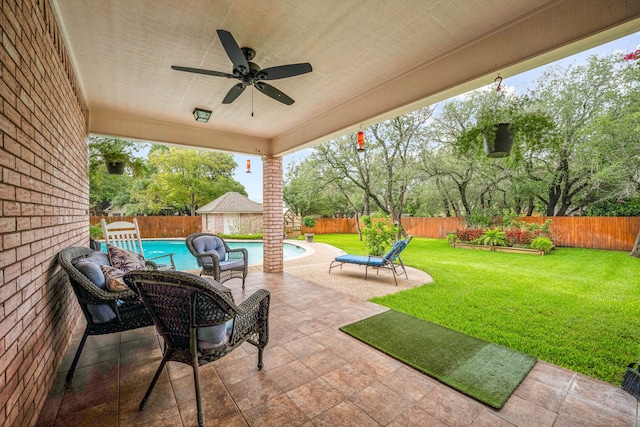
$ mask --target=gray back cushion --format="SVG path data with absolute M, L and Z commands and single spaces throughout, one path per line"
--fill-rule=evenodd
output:
M 194 239 L 192 243 L 194 248 L 198 254 L 206 254 L 215 253 L 220 261 L 225 260 L 226 254 L 226 250 L 223 241 L 219 237 L 215 236 L 208 236 L 200 236 Z M 202 266 L 202 259 L 197 260 L 199 266 Z M 206 265 L 211 265 L 211 262 L 209 260 L 205 260 Z
M 96 251 L 84 257 L 80 258 L 73 261 L 74 266 L 86 277 L 94 284 L 101 289 L 106 289 L 106 283 L 105 276 L 100 266 L 105 265 L 110 265 L 108 255 L 102 251 Z M 87 304 L 87 308 L 92 318 L 93 323 L 101 323 L 108 322 L 116 318 L 116 314 L 109 304 Z
M 100 267 L 102 265 L 110 265 L 108 257 L 106 253 L 102 251 L 96 251 L 85 257 L 75 260 L 74 264 L 77 269 L 93 283 L 98 287 L 102 289 L 106 289 L 106 283 L 104 274 Z

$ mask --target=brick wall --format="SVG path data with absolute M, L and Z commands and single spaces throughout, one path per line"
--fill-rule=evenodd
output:
M 88 199 L 86 113 L 54 16 L 47 0 L 1 0 L 2 4 L 0 11 L 0 328 L 0 425 L 28 426 L 35 423 L 67 348 L 80 311 L 68 283 L 61 280 L 60 271 L 55 262 L 56 254 L 65 247 L 88 244 Z
M 283 246 L 284 234 L 283 199 L 282 190 L 283 192 L 282 158 L 266 157 L 263 160 L 263 225 L 264 257 L 263 266 L 265 272 L 274 273 L 283 272 Z

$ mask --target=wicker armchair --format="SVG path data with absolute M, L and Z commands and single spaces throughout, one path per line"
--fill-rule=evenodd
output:
M 202 267 L 200 275 L 212 276 L 217 281 L 221 283 L 234 278 L 242 278 L 242 288 L 245 289 L 245 280 L 248 270 L 248 251 L 244 248 L 239 248 L 231 249 L 224 240 L 215 234 L 203 233 L 196 233 L 190 235 L 186 238 L 185 242 L 189 250 L 197 260 L 198 265 Z
M 166 363 L 170 360 L 187 364 L 193 367 L 199 426 L 204 425 L 204 417 L 199 380 L 199 366 L 203 365 L 223 357 L 246 341 L 258 348 L 258 370 L 263 368 L 263 351 L 268 342 L 268 322 L 270 295 L 268 291 L 262 289 L 258 290 L 240 304 L 236 305 L 229 290 L 217 282 L 188 273 L 176 271 L 131 271 L 124 276 L 125 283 L 137 292 L 149 311 L 159 333 L 163 337 L 165 346 L 163 358 L 149 387 L 139 407 L 143 409 Z M 216 340 L 210 339 L 211 335 L 217 336 Z
M 85 247 L 71 247 L 61 251 L 58 255 L 58 261 L 69 280 L 86 320 L 86 327 L 81 341 L 66 377 L 67 385 L 71 382 L 83 348 L 89 335 L 104 335 L 153 325 L 153 321 L 143 304 L 139 300 L 135 292 L 129 289 L 121 292 L 113 292 L 103 289 L 93 282 L 83 272 L 91 258 L 97 269 L 98 275 L 103 277 L 98 265 L 108 265 L 108 258 L 104 252 Z M 148 267 L 153 267 L 154 263 L 148 263 Z

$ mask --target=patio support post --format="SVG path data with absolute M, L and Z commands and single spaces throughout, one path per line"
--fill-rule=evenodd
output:
M 272 273 L 279 273 L 283 272 L 283 249 L 284 231 L 283 202 L 283 180 L 282 157 L 265 156 L 263 159 L 263 224 L 264 256 L 263 267 L 265 272 Z

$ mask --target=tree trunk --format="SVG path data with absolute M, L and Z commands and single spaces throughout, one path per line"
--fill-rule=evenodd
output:
M 535 211 L 535 205 L 534 198 L 532 197 L 530 197 L 528 201 L 528 206 L 526 216 L 532 216 L 534 211 Z
M 360 225 L 360 216 L 357 210 L 355 212 L 355 216 L 356 226 L 358 233 L 359 241 L 361 241 L 363 240 L 362 235 L 362 231 Z
M 637 236 L 632 250 L 630 254 L 629 255 L 633 257 L 640 258 L 640 231 Z

